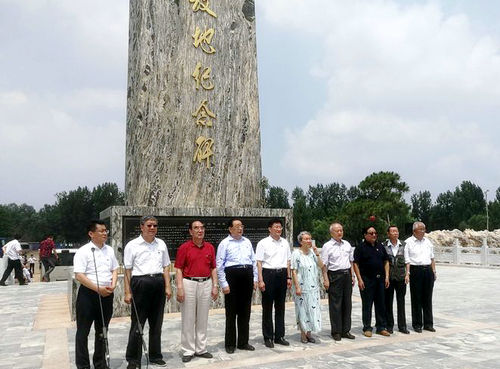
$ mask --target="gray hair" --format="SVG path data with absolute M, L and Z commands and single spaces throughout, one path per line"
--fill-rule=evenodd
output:
M 333 226 L 336 225 L 340 225 L 343 229 L 343 225 L 339 222 L 334 222 L 330 225 L 329 230 L 330 234 L 333 230 Z
M 426 227 L 424 223 L 420 221 L 417 221 L 413 223 L 412 230 L 415 231 L 419 226 L 423 226 L 424 228 Z
M 302 239 L 304 235 L 308 235 L 312 237 L 311 233 L 307 231 L 303 231 L 299 233 L 297 237 L 298 242 L 301 243 Z
M 140 224 L 141 226 L 145 224 L 148 221 L 152 220 L 157 222 L 158 224 L 158 222 L 157 218 L 151 215 L 146 215 L 148 216 L 143 216 L 140 220 Z

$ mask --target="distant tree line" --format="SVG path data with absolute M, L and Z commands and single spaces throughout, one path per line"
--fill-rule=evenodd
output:
M 329 225 L 334 221 L 339 221 L 344 224 L 345 238 L 355 243 L 361 239 L 361 229 L 366 226 L 374 225 L 383 238 L 388 224 L 397 224 L 403 237 L 411 232 L 411 223 L 417 220 L 425 222 L 429 231 L 440 229 L 462 229 L 469 228 L 481 230 L 486 228 L 486 202 L 483 189 L 469 181 L 464 181 L 452 191 L 447 191 L 438 195 L 434 202 L 429 191 L 422 191 L 412 195 L 408 204 L 404 198 L 409 192 L 409 187 L 396 172 L 377 172 L 369 175 L 356 186 L 348 187 L 341 183 L 319 184 L 308 187 L 307 191 L 299 187 L 294 188 L 291 195 L 283 188 L 270 185 L 265 176 L 262 181 L 263 206 L 270 208 L 293 208 L 294 240 L 300 231 L 309 230 L 319 245 L 329 239 Z M 90 219 L 99 217 L 100 212 L 110 206 L 124 205 L 124 195 L 115 183 L 105 183 L 91 189 L 83 186 L 71 191 L 58 193 L 54 204 L 45 206 L 38 211 L 26 204 L 14 204 L 0 205 L 0 237 L 9 237 L 16 233 L 23 235 L 22 239 L 28 241 L 41 241 L 47 234 L 52 234 L 57 242 L 82 243 L 87 240 L 85 228 Z M 488 202 L 489 220 L 489 229 L 500 228 L 500 187 Z
M 21 234 L 24 241 L 40 241 L 50 234 L 55 237 L 56 242 L 73 243 L 81 243 L 87 241 L 86 228 L 89 220 L 99 218 L 99 213 L 111 205 L 124 205 L 124 193 L 119 190 L 117 185 L 113 183 L 106 183 L 96 186 L 91 190 L 87 187 L 79 187 L 73 191 L 56 193 L 56 202 L 52 205 L 46 205 L 38 211 L 26 204 L 19 205 L 15 204 L 0 205 L 0 236 L 9 237 L 15 234 Z
M 430 191 L 422 191 L 412 195 L 409 204 L 404 200 L 409 191 L 409 187 L 401 178 L 399 174 L 392 172 L 371 173 L 356 186 L 347 187 L 340 183 L 310 185 L 307 191 L 299 187 L 294 188 L 290 197 L 288 191 L 282 188 L 268 185 L 267 180 L 263 180 L 263 186 L 265 206 L 271 208 L 293 208 L 294 239 L 301 230 L 309 230 L 319 245 L 329 239 L 328 227 L 332 221 L 339 221 L 344 224 L 344 237 L 355 243 L 361 239 L 362 227 L 374 225 L 383 238 L 389 224 L 397 224 L 403 237 L 411 234 L 411 224 L 417 220 L 425 222 L 428 231 L 443 229 L 464 229 L 469 228 L 479 230 L 486 229 L 486 201 L 484 192 L 480 187 L 469 181 L 463 181 L 455 190 L 442 193 L 433 202 Z M 500 187 L 488 203 L 489 221 L 489 229 L 500 228 Z

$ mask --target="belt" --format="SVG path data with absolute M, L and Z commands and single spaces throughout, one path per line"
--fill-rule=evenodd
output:
M 263 268 L 263 271 L 274 273 L 279 273 L 283 272 L 287 270 L 287 268 Z
M 159 273 L 155 274 L 151 274 L 137 275 L 131 277 L 163 277 L 163 274 L 162 273 Z
M 410 268 L 421 269 L 428 269 L 432 266 L 428 265 L 410 265 Z
M 254 267 L 252 265 L 248 265 L 244 264 L 245 265 L 235 265 L 226 267 L 225 270 L 240 269 L 250 269 Z
M 328 270 L 328 273 L 333 274 L 350 274 L 350 268 L 346 269 L 336 270 L 334 271 Z
M 210 279 L 210 277 L 184 277 L 182 278 L 187 279 L 193 281 L 200 282 L 204 282 Z

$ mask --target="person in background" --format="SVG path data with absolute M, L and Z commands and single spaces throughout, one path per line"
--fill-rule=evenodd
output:
M 50 282 L 50 274 L 55 268 L 58 257 L 52 235 L 48 235 L 48 237 L 40 243 L 39 256 L 45 270 L 45 272 L 42 278 L 42 282 Z
M 2 247 L 4 253 L 8 258 L 8 263 L 3 275 L 0 281 L 0 286 L 6 286 L 5 282 L 10 275 L 13 269 L 15 273 L 15 277 L 18 281 L 20 285 L 25 285 L 21 261 L 21 257 L 24 251 L 23 251 L 19 241 L 17 240 L 22 236 L 18 235 L 14 235 L 13 239 Z

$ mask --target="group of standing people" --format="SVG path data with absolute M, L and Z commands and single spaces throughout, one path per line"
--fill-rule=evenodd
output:
M 205 228 L 202 221 L 194 220 L 189 225 L 190 239 L 179 247 L 175 261 L 177 296 L 182 316 L 181 333 L 182 362 L 190 362 L 194 357 L 213 358 L 207 350 L 208 311 L 212 300 L 217 299 L 220 289 L 224 295 L 225 309 L 225 351 L 231 355 L 236 349 L 251 351 L 256 350 L 249 342 L 249 325 L 253 292 L 259 287 L 262 297 L 262 333 L 265 346 L 271 348 L 276 344 L 289 346 L 285 336 L 285 302 L 287 290 L 291 288 L 295 303 L 296 320 L 302 343 L 316 343 L 312 333 L 322 330 L 320 302 L 321 274 L 328 296 L 331 336 L 336 341 L 356 338 L 351 332 L 352 290 L 357 277 L 362 300 L 363 333 L 370 338 L 372 330 L 371 321 L 372 307 L 375 302 L 376 332 L 386 336 L 393 332 L 392 300 L 395 291 L 398 310 L 398 330 L 408 334 L 404 310 L 405 284 L 410 283 L 412 299 L 412 322 L 415 332 L 425 330 L 434 331 L 432 317 L 432 288 L 435 277 L 435 268 L 432 244 L 424 237 L 425 225 L 417 221 L 413 227 L 414 235 L 404 242 L 400 241 L 397 227 L 391 226 L 388 231 L 389 238 L 385 244 L 377 243 L 377 232 L 372 226 L 364 230 L 364 242 L 355 249 L 343 237 L 343 226 L 334 222 L 330 227 L 331 239 L 319 250 L 314 246 L 310 232 L 301 232 L 297 238 L 301 246 L 292 252 L 289 243 L 282 237 L 283 225 L 281 219 L 273 219 L 268 223 L 269 236 L 259 241 L 254 252 L 251 241 L 243 236 L 244 226 L 241 219 L 235 217 L 227 223 L 229 235 L 220 242 L 216 253 L 214 246 L 204 240 Z M 166 366 L 161 351 L 161 331 L 165 304 L 172 294 L 169 269 L 170 261 L 166 244 L 157 237 L 158 221 L 153 215 L 141 218 L 141 235 L 127 244 L 124 250 L 124 301 L 132 305 L 131 324 L 126 353 L 127 369 L 140 368 L 143 347 L 147 351 L 150 362 L 159 366 Z M 106 330 L 112 314 L 113 292 L 116 286 L 118 263 L 112 248 L 105 244 L 108 232 L 104 223 L 94 220 L 87 229 L 91 241 L 76 252 L 74 262 L 75 277 L 81 284 L 77 299 L 76 363 L 78 368 L 90 368 L 87 338 L 93 321 L 96 335 L 93 362 L 96 368 L 106 368 Z M 142 335 L 146 319 L 149 324 L 149 349 L 145 346 Z

